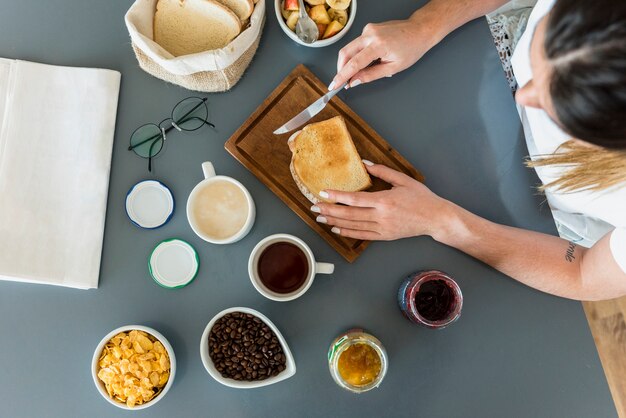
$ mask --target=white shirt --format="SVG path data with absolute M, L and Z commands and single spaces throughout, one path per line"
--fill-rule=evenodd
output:
M 556 191 L 546 191 L 546 197 L 550 207 L 560 236 L 583 246 L 590 247 L 606 234 L 611 233 L 610 244 L 612 255 L 622 270 L 626 273 L 626 184 L 597 192 L 587 191 L 580 191 L 572 193 L 564 193 Z M 554 153 L 560 145 L 569 140 L 569 136 L 556 125 L 543 110 L 517 105 L 522 123 L 530 155 L 532 157 Z M 511 60 L 512 67 L 519 86 L 522 87 L 532 79 L 532 72 L 530 62 L 530 46 L 537 24 L 553 7 L 555 0 L 538 0 L 528 20 L 527 28 L 518 43 Z M 560 177 L 563 168 L 551 166 L 535 168 L 542 182 L 546 184 Z

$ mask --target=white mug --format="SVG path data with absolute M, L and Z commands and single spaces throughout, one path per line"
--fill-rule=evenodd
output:
M 213 164 L 210 162 L 203 162 L 202 167 L 205 179 L 196 185 L 188 197 L 186 209 L 187 217 L 189 223 L 192 229 L 199 237 L 208 242 L 216 244 L 229 244 L 239 241 L 249 233 L 254 223 L 256 213 L 254 201 L 246 188 L 238 181 L 230 177 L 216 174 Z M 248 205 L 248 212 L 246 221 L 240 230 L 230 237 L 223 239 L 219 239 L 210 236 L 203 232 L 197 225 L 192 213 L 193 207 L 199 193 L 206 185 L 218 181 L 226 181 L 231 183 L 238 187 L 244 194 Z
M 303 295 L 309 289 L 312 284 L 316 274 L 332 274 L 334 271 L 334 265 L 330 263 L 316 262 L 313 253 L 306 243 L 297 237 L 287 234 L 276 234 L 267 237 L 262 240 L 254 247 L 249 258 L 248 268 L 250 280 L 257 291 L 269 299 L 282 302 L 293 300 Z M 289 293 L 277 293 L 267 288 L 260 279 L 258 271 L 258 264 L 260 256 L 266 248 L 273 244 L 280 242 L 286 242 L 297 246 L 306 256 L 309 268 L 309 273 L 302 286 L 298 289 Z

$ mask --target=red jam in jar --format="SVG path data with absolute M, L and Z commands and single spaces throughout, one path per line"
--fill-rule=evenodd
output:
M 463 301 L 462 293 L 457 283 L 445 273 L 437 270 L 430 270 L 417 272 L 410 275 L 403 281 L 398 293 L 398 302 L 401 310 L 408 319 L 417 324 L 434 329 L 444 328 L 458 319 L 460 315 Z

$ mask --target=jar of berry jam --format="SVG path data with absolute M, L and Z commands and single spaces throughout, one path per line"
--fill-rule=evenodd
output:
M 460 317 L 463 301 L 462 293 L 457 283 L 446 273 L 436 270 L 429 270 L 414 273 L 408 276 L 402 283 L 398 292 L 398 300 L 400 308 L 406 318 L 415 323 L 433 329 L 441 329 L 456 321 Z
M 356 393 L 360 393 L 368 391 L 379 386 L 387 372 L 388 360 L 386 352 L 381 342 L 375 337 L 365 332 L 361 329 L 351 329 L 342 334 L 334 340 L 329 349 L 328 356 L 329 367 L 331 375 L 337 384 L 343 388 Z

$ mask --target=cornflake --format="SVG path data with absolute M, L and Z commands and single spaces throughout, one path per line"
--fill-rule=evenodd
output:
M 146 403 L 159 394 L 168 381 L 170 372 L 170 362 L 168 354 L 161 342 L 151 335 L 139 330 L 133 330 L 127 333 L 123 332 L 116 335 L 105 344 L 99 359 L 97 376 L 105 385 L 108 394 L 113 399 L 126 404 L 129 408 Z

